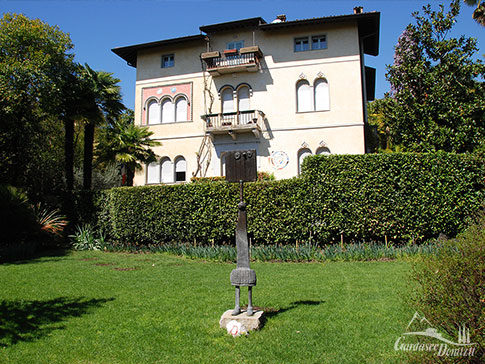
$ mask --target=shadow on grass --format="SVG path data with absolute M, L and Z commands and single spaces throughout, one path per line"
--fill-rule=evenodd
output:
M 62 258 L 70 253 L 69 247 L 44 248 L 41 244 L 33 243 L 28 243 L 24 244 L 19 244 L 0 249 L 0 264 L 7 265 L 12 264 L 19 265 L 17 264 L 35 263 L 61 260 Z M 47 257 L 49 259 L 40 259 Z
M 314 301 L 316 300 L 298 300 L 300 301 L 295 301 L 291 303 L 288 307 L 285 307 L 277 309 L 272 307 L 263 307 L 253 306 L 254 310 L 260 310 L 264 311 L 264 317 L 261 328 L 266 324 L 267 320 L 280 314 L 294 309 L 301 306 L 317 306 L 326 302 L 322 300 Z M 247 309 L 247 305 L 242 307 L 244 311 Z
M 56 324 L 61 322 L 70 317 L 77 317 L 90 312 L 89 309 L 101 307 L 102 304 L 114 300 L 114 298 L 102 299 L 85 299 L 84 297 L 74 298 L 59 297 L 55 299 L 45 301 L 7 300 L 0 301 L 0 347 L 5 347 L 13 345 L 21 341 L 33 341 L 42 337 L 57 329 L 63 329 L 64 327 Z
M 320 301 L 310 300 L 299 300 L 301 301 L 297 301 L 290 303 L 289 307 L 284 307 L 279 309 L 275 309 L 270 307 L 268 308 L 261 308 L 265 311 L 265 315 L 267 319 L 274 317 L 280 314 L 296 308 L 300 306 L 316 306 L 326 302 L 325 301 L 319 300 Z

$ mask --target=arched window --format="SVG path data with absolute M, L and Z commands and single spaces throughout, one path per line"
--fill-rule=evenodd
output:
M 329 90 L 328 83 L 326 79 L 320 78 L 315 81 L 314 86 L 315 111 L 330 110 L 329 99 Z
M 160 166 L 157 162 L 153 162 L 149 164 L 148 165 L 146 171 L 147 171 L 146 182 L 148 184 L 160 183 Z
M 174 182 L 173 164 L 169 158 L 164 158 L 161 163 L 161 182 L 164 183 L 170 183 Z
M 247 86 L 240 86 L 237 93 L 238 97 L 238 111 L 246 111 L 250 109 L 250 94 L 249 87 Z
M 312 155 L 312 151 L 306 148 L 304 149 L 300 149 L 298 153 L 298 175 L 302 174 L 301 173 L 301 169 L 304 159 L 308 156 Z
M 297 84 L 297 112 L 313 111 L 313 100 L 312 89 L 309 84 L 308 80 L 300 80 Z
M 159 124 L 160 122 L 160 104 L 155 100 L 151 100 L 148 104 L 147 110 L 148 108 L 147 124 L 150 125 L 155 124 Z
M 167 98 L 162 101 L 161 107 L 162 109 L 162 123 L 171 123 L 175 121 L 174 109 L 174 105 L 171 99 Z
M 175 105 L 175 121 L 178 122 L 188 121 L 187 115 L 187 111 L 188 107 L 187 99 L 182 96 L 177 98 Z
M 331 154 L 330 150 L 328 149 L 330 148 L 324 147 L 320 147 L 316 150 L 316 154 L 318 155 L 322 154 L 327 155 Z
M 234 112 L 234 108 L 233 89 L 229 87 L 223 90 L 222 95 L 222 113 L 225 113 Z
M 178 157 L 175 162 L 175 182 L 182 182 L 186 181 L 186 162 L 184 158 L 182 157 Z

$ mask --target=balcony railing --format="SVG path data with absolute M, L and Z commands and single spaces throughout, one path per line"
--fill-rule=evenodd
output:
M 205 62 L 207 70 L 211 75 L 220 75 L 225 73 L 246 72 L 254 72 L 258 71 L 260 61 L 262 54 L 258 46 L 242 48 L 239 50 L 228 50 L 221 52 L 216 51 L 214 52 L 206 52 L 201 55 L 201 59 Z
M 256 110 L 248 110 L 246 111 L 212 114 L 208 114 L 201 116 L 205 121 L 205 131 L 211 134 L 230 134 L 235 140 L 235 133 L 253 132 L 258 138 L 261 131 L 263 122 L 264 114 L 262 111 Z

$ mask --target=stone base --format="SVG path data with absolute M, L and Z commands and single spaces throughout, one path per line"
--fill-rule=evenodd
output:
M 246 311 L 242 311 L 240 314 L 233 316 L 232 313 L 233 309 L 223 312 L 225 313 L 221 316 L 220 323 L 220 327 L 226 329 L 227 324 L 232 320 L 234 320 L 240 323 L 246 327 L 247 331 L 256 330 L 262 327 L 264 320 L 264 311 L 260 310 L 254 312 L 252 316 L 247 315 Z

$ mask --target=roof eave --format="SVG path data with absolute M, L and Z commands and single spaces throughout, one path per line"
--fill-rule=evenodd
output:
M 199 35 L 194 35 L 164 40 L 122 47 L 118 47 L 111 49 L 111 51 L 126 61 L 128 65 L 136 68 L 137 62 L 137 57 L 138 51 L 148 49 L 161 47 L 171 45 L 178 45 L 178 44 L 202 41 L 205 41 L 206 37 L 205 35 L 197 34 Z

